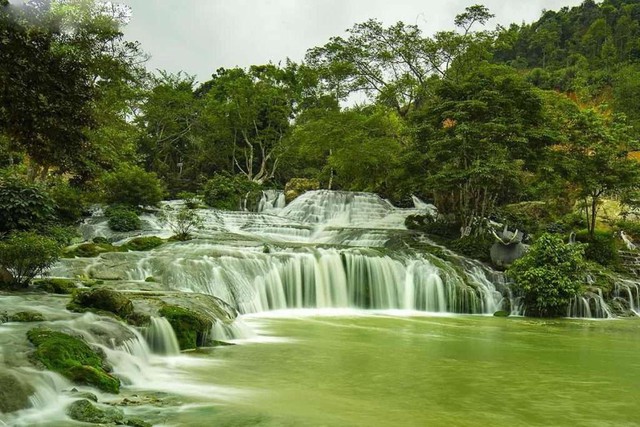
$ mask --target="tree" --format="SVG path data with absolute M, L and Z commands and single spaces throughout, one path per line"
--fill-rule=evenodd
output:
M 160 219 L 166 223 L 175 234 L 175 238 L 178 240 L 183 241 L 189 240 L 193 231 L 202 226 L 203 222 L 201 217 L 197 211 L 185 204 L 177 208 L 168 205 L 163 208 L 160 214 Z
M 436 87 L 434 99 L 413 117 L 418 131 L 418 150 L 425 154 L 427 175 L 425 185 L 431 192 L 439 211 L 453 215 L 464 234 L 480 231 L 482 222 L 492 213 L 495 205 L 515 198 L 520 190 L 524 176 L 525 159 L 536 156 L 532 153 L 540 152 L 542 143 L 539 139 L 536 130 L 542 123 L 542 100 L 534 88 L 512 70 L 506 67 L 484 64 L 468 73 L 464 80 L 444 80 Z
M 515 261 L 507 272 L 508 277 L 514 281 L 513 288 L 522 301 L 527 315 L 542 317 L 552 317 L 566 315 L 567 307 L 571 299 L 577 296 L 581 291 L 585 273 L 585 263 L 583 259 L 584 247 L 580 244 L 570 244 L 564 243 L 561 236 L 552 234 L 542 234 L 530 248 L 525 256 Z
M 246 70 L 239 68 L 217 70 L 212 79 L 201 86 L 198 90 L 198 95 L 204 98 L 204 125 L 216 130 L 218 138 L 230 148 L 233 172 L 240 172 L 250 180 L 262 184 L 272 179 L 277 171 L 280 156 L 284 148 L 283 143 L 291 128 L 291 122 L 295 116 L 298 97 L 291 64 L 286 69 L 270 64 L 262 66 L 253 66 Z
M 105 202 L 113 204 L 120 204 L 131 207 L 146 206 L 156 206 L 162 200 L 165 191 L 162 183 L 154 172 L 147 172 L 136 166 L 123 165 L 115 171 L 105 174 L 101 179 L 101 183 L 105 193 Z
M 55 240 L 41 236 L 32 232 L 15 232 L 7 239 L 0 242 L 0 267 L 3 267 L 10 272 L 13 278 L 13 286 L 24 288 L 28 287 L 31 280 L 38 275 L 44 274 L 58 259 L 60 254 L 60 248 L 58 244 Z
M 566 132 L 567 138 L 566 145 L 561 149 L 565 154 L 564 162 L 568 179 L 579 187 L 579 194 L 583 201 L 589 234 L 593 237 L 596 226 L 598 212 L 601 198 L 607 196 L 614 196 L 629 191 L 637 189 L 640 178 L 640 164 L 635 160 L 628 157 L 631 145 L 629 128 L 622 117 L 616 116 L 608 118 L 594 110 L 578 110 L 566 121 Z

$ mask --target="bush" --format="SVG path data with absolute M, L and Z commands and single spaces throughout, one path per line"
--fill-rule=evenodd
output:
M 180 200 L 183 200 L 185 205 L 190 209 L 195 209 L 199 208 L 201 204 L 200 201 L 195 193 L 187 192 L 181 192 L 177 194 L 177 196 Z
M 10 232 L 15 230 L 22 231 L 37 229 L 54 220 L 54 201 L 43 187 L 14 178 L 0 178 L 0 234 Z
M 117 232 L 126 232 L 138 230 L 141 228 L 141 222 L 136 211 L 128 207 L 120 205 L 111 206 L 105 210 L 105 215 L 108 219 L 108 224 L 110 229 Z
M 251 181 L 242 175 L 228 176 L 226 175 L 216 174 L 204 185 L 204 202 L 208 205 L 215 208 L 229 210 L 235 210 L 242 209 L 245 199 L 248 203 L 247 209 L 255 208 L 262 192 L 260 184 Z
M 0 242 L 0 267 L 3 267 L 10 272 L 13 278 L 12 286 L 26 288 L 35 276 L 43 274 L 59 259 L 61 249 L 59 245 L 55 240 L 30 232 L 16 232 L 10 236 L 7 240 Z
M 576 240 L 587 244 L 585 250 L 585 258 L 605 266 L 614 268 L 620 265 L 620 261 L 617 242 L 612 232 L 596 230 L 592 238 L 586 230 L 582 230 L 576 234 Z
M 640 221 L 621 220 L 616 222 L 616 228 L 623 231 L 631 237 L 635 241 L 640 241 Z
M 77 229 L 75 227 L 55 226 L 51 226 L 44 229 L 44 234 L 54 240 L 62 247 L 71 245 L 74 239 L 80 236 Z
M 460 235 L 460 226 L 454 222 L 450 222 L 440 218 L 434 218 L 429 215 L 411 215 L 406 218 L 405 223 L 408 229 L 419 231 L 435 236 L 441 237 L 447 239 L 457 239 Z
M 565 315 L 567 307 L 571 299 L 579 294 L 581 290 L 586 266 L 583 258 L 584 248 L 582 244 L 566 244 L 560 235 L 543 234 L 535 242 L 525 256 L 515 261 L 508 270 L 508 275 L 514 282 L 513 289 L 518 296 L 522 297 L 527 315 L 539 317 L 551 317 Z
M 55 214 L 60 221 L 64 223 L 71 224 L 78 222 L 83 216 L 88 208 L 84 196 L 80 190 L 71 186 L 67 183 L 61 181 L 50 188 L 49 192 L 55 204 Z
M 546 202 L 540 201 L 529 201 L 502 206 L 499 210 L 498 215 L 501 222 L 508 224 L 511 229 L 517 229 L 527 234 L 536 234 L 537 232 L 546 228 L 553 222 L 554 218 L 551 209 Z
M 159 216 L 160 219 L 167 224 L 175 235 L 175 240 L 183 241 L 188 240 L 191 236 L 191 232 L 202 226 L 203 221 L 198 212 L 187 205 L 184 205 L 176 209 L 170 206 L 164 207 Z
M 105 202 L 112 204 L 120 204 L 132 207 L 143 206 L 156 206 L 163 198 L 165 191 L 162 183 L 157 177 L 155 173 L 145 171 L 139 167 L 131 166 L 127 166 L 110 173 L 106 174 L 102 177 L 101 181 L 105 194 Z

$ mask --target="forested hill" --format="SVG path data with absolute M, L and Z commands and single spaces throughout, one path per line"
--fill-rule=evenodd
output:
M 529 71 L 528 79 L 538 87 L 574 93 L 584 103 L 607 102 L 615 111 L 624 113 L 637 130 L 640 119 L 640 104 L 636 102 L 640 94 L 640 0 L 606 0 L 598 4 L 592 0 L 587 0 L 573 8 L 565 7 L 557 11 L 551 10 L 543 11 L 541 18 L 534 23 L 521 25 L 513 24 L 499 33 L 494 54 L 494 61 L 512 66 L 517 69 Z

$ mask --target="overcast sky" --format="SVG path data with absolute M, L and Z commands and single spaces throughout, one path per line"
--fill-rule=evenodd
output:
M 200 82 L 206 81 L 217 68 L 251 65 L 282 61 L 288 57 L 295 61 L 302 60 L 307 49 L 325 44 L 332 36 L 344 35 L 344 30 L 374 17 L 389 25 L 399 21 L 419 25 L 426 34 L 453 28 L 453 18 L 468 6 L 479 3 L 485 4 L 496 17 L 487 25 L 492 29 L 497 24 L 508 25 L 512 23 L 531 22 L 539 18 L 543 9 L 557 10 L 564 6 L 576 6 L 583 0 L 339 0 L 119 0 L 132 7 L 133 16 L 125 31 L 127 39 L 140 41 L 143 49 L 152 56 L 146 67 L 151 70 L 161 69 L 175 72 L 182 70 L 197 77 Z

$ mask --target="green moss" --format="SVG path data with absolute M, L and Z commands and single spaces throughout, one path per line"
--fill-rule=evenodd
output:
M 92 288 L 94 289 L 79 291 L 75 292 L 71 301 L 67 307 L 69 310 L 79 312 L 91 311 L 106 312 L 112 313 L 124 319 L 133 314 L 134 310 L 133 303 L 125 296 L 119 292 L 106 288 Z
M 509 316 L 509 312 L 502 310 L 498 311 L 497 311 L 492 315 L 495 317 L 507 317 Z
M 146 278 L 145 277 L 145 282 L 152 282 L 154 283 L 158 281 L 154 278 L 155 277 L 150 276 Z
M 106 372 L 103 357 L 96 352 L 82 339 L 63 333 L 41 328 L 28 330 L 27 336 L 29 340 L 36 348 L 32 357 L 50 370 L 57 372 L 75 382 L 94 386 L 104 391 L 114 393 L 119 393 L 120 381 Z
M 71 294 L 73 290 L 77 289 L 76 282 L 72 280 L 68 279 L 56 278 L 49 278 L 36 281 L 33 285 L 38 289 L 39 289 L 49 293 L 60 294 Z
M 37 322 L 44 321 L 45 319 L 42 314 L 38 312 L 28 311 L 21 311 L 7 317 L 10 322 Z
M 87 258 L 96 257 L 103 253 L 113 252 L 117 252 L 121 250 L 119 247 L 114 246 L 109 243 L 84 243 L 79 245 L 70 247 L 63 250 L 62 257 L 65 258 L 72 258 L 76 257 Z
M 124 417 L 123 413 L 120 409 L 107 407 L 104 410 L 98 407 L 85 398 L 74 402 L 67 407 L 66 413 L 70 418 L 80 422 L 98 424 L 107 424 L 111 425 L 116 424 L 120 425 L 124 423 Z
M 133 239 L 121 246 L 121 250 L 140 251 L 147 251 L 155 248 L 163 244 L 164 240 L 160 238 L 153 236 L 148 237 L 141 237 Z
M 212 321 L 201 314 L 179 306 L 169 305 L 165 305 L 159 310 L 159 314 L 167 319 L 173 328 L 180 346 L 181 350 L 197 348 L 198 345 L 204 345 L 206 338 L 210 331 L 212 326 Z
M 99 236 L 92 238 L 92 242 L 98 244 L 109 244 L 111 243 L 107 238 Z

